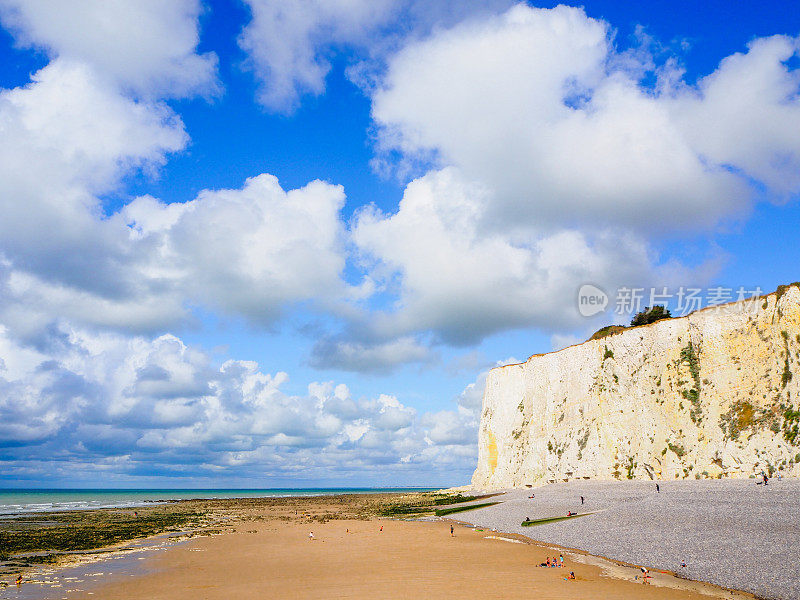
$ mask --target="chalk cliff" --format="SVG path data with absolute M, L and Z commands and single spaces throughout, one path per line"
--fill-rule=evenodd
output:
M 608 479 L 663 479 L 721 477 L 746 477 L 762 471 L 800 476 L 800 285 L 793 284 L 761 298 L 705 309 L 681 318 L 668 319 L 528 359 L 525 363 L 494 368 L 487 377 L 479 435 L 479 458 L 472 485 L 484 489 L 516 487 L 577 478 Z

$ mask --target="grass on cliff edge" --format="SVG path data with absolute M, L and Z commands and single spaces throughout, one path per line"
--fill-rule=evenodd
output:
M 609 325 L 602 328 L 593 334 L 588 340 L 592 340 L 601 339 L 627 330 L 627 327 L 623 325 Z
M 557 522 L 576 518 L 593 514 L 594 513 L 582 513 L 569 516 L 552 517 L 532 520 L 527 520 L 522 522 L 521 525 L 525 527 L 545 524 Z

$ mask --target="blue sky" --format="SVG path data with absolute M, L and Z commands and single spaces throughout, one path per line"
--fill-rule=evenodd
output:
M 797 278 L 794 238 L 800 218 L 800 115 L 798 57 L 800 18 L 781 3 L 596 2 L 573 6 L 506 2 L 333 1 L 145 2 L 134 5 L 0 0 L 0 419 L 0 470 L 7 485 L 176 486 L 453 485 L 467 483 L 477 454 L 476 428 L 486 368 L 580 341 L 608 322 L 625 322 L 631 315 L 614 313 L 613 296 L 620 287 L 771 290 Z M 606 312 L 586 319 L 577 312 L 576 292 L 583 283 L 598 285 L 613 298 Z

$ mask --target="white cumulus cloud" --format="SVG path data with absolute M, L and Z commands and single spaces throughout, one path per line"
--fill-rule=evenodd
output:
M 289 2 L 278 0 L 245 0 L 253 17 L 239 36 L 239 45 L 248 54 L 247 62 L 260 85 L 258 100 L 262 105 L 277 112 L 290 113 L 298 107 L 303 97 L 320 95 L 324 92 L 326 78 L 331 68 L 331 57 L 336 49 L 354 53 L 350 66 L 350 76 L 360 84 L 370 85 L 373 71 L 380 71 L 384 59 L 404 40 L 417 38 L 435 27 L 453 23 L 471 14 L 485 14 L 490 10 L 508 6 L 512 0 L 482 0 L 466 3 L 455 0 L 444 0 L 432 3 L 426 0 L 296 0 Z
M 344 265 L 344 228 L 338 216 L 345 200 L 342 187 L 318 181 L 312 182 L 300 189 L 284 192 L 275 177 L 264 174 L 248 180 L 241 190 L 209 190 L 201 192 L 197 199 L 180 205 L 165 205 L 147 197 L 137 199 L 124 208 L 123 216 L 137 236 L 136 245 L 153 253 L 148 275 L 173 281 L 187 299 L 236 315 L 243 315 L 257 322 L 272 323 L 286 304 L 307 299 L 334 298 L 344 295 L 346 287 L 339 277 Z
M 582 9 L 560 6 L 551 10 L 519 5 L 491 19 L 473 19 L 410 44 L 390 58 L 387 72 L 373 98 L 373 116 L 380 129 L 381 149 L 400 152 L 406 160 L 434 156 L 441 165 L 457 165 L 469 178 L 482 182 L 496 193 L 490 210 L 504 227 L 521 221 L 586 227 L 612 223 L 653 233 L 711 227 L 725 217 L 742 214 L 754 196 L 753 179 L 774 195 L 797 191 L 798 137 L 791 135 L 800 116 L 797 72 L 784 63 L 797 53 L 797 39 L 778 37 L 752 41 L 747 52 L 726 58 L 716 71 L 693 86 L 683 82 L 673 61 L 657 69 L 658 85 L 648 87 L 641 82 L 641 74 L 653 68 L 647 56 L 637 62 L 635 54 L 620 55 L 615 49 L 609 24 L 586 16 Z
M 198 17 L 202 9 L 199 0 L 139 0 L 132 2 L 121 0 L 1 0 L 0 5 L 0 19 L 5 27 L 14 33 L 19 45 L 45 49 L 50 55 L 88 64 L 101 76 L 140 95 L 182 97 L 199 93 L 212 94 L 217 91 L 216 72 L 217 57 L 211 53 L 200 55 L 196 53 L 199 37 Z
M 400 281 L 399 302 L 392 309 L 372 316 L 372 329 L 387 337 L 421 331 L 435 331 L 448 343 L 467 344 L 499 330 L 531 326 L 550 329 L 575 323 L 578 317 L 572 303 L 577 291 L 576 282 L 595 280 L 611 288 L 623 282 L 648 280 L 655 270 L 647 245 L 636 236 L 613 230 L 586 233 L 573 229 L 541 231 L 534 227 L 505 231 L 493 227 L 487 211 L 491 204 L 491 192 L 484 187 L 465 181 L 458 169 L 450 168 L 425 175 L 409 184 L 397 212 L 389 215 L 370 209 L 360 212 L 353 229 L 353 239 L 363 253 L 373 259 L 374 277 L 392 280 L 396 275 Z
M 263 373 L 255 362 L 229 360 L 216 367 L 206 353 L 169 334 L 153 338 L 94 333 L 72 327 L 52 333 L 61 339 L 44 352 L 20 346 L 0 326 L 0 418 L 4 424 L 0 438 L 3 477 L 21 480 L 34 471 L 39 481 L 84 481 L 94 476 L 96 467 L 107 471 L 109 480 L 134 482 L 137 477 L 183 477 L 195 482 L 207 478 L 291 480 L 295 481 L 322 479 L 422 483 L 443 477 L 458 484 L 451 469 L 458 467 L 458 477 L 465 479 L 473 465 L 460 445 L 472 443 L 436 418 L 421 416 L 394 396 L 382 393 L 373 398 L 354 397 L 346 385 L 312 381 L 304 395 L 284 392 L 290 377 L 285 373 Z M 25 448 L 6 457 L 2 448 Z

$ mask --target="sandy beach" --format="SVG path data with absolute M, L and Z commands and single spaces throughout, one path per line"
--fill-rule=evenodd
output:
M 486 539 L 491 535 L 508 539 L 514 538 L 458 526 L 452 538 L 448 522 L 336 521 L 314 527 L 315 542 L 308 539 L 309 527 L 294 523 L 252 523 L 252 529 L 215 537 L 194 540 L 159 556 L 152 567 L 156 570 L 146 576 L 110 583 L 78 598 L 158 599 L 301 598 L 533 598 L 573 599 L 590 597 L 613 599 L 653 598 L 688 599 L 710 598 L 698 592 L 659 587 L 604 576 L 602 568 L 565 559 L 565 568 L 540 568 L 535 566 L 554 553 L 542 547 L 509 542 L 502 539 Z M 570 570 L 577 573 L 576 581 L 563 580 Z M 720 593 L 710 597 L 731 598 L 729 594 Z
M 652 585 L 644 585 L 638 570 L 565 550 L 564 568 L 542 568 L 537 565 L 560 553 L 557 547 L 534 544 L 522 536 L 468 526 L 462 522 L 433 517 L 420 521 L 368 517 L 364 512 L 363 499 L 342 497 L 274 500 L 263 504 L 230 502 L 213 510 L 217 524 L 205 536 L 195 537 L 151 555 L 142 562 L 140 575 L 108 573 L 83 586 L 81 592 L 62 589 L 43 590 L 43 597 L 78 599 L 113 598 L 122 600 L 145 599 L 316 598 L 541 598 L 674 599 L 745 598 L 749 596 L 655 572 Z M 13 598 L 13 585 L 3 597 Z M 564 580 L 572 570 L 577 579 Z M 92 569 L 103 572 L 102 564 Z
M 615 599 L 652 598 L 692 599 L 709 597 L 697 592 L 676 590 L 606 577 L 601 567 L 565 560 L 565 568 L 550 569 L 535 567 L 554 552 L 534 545 L 512 543 L 501 539 L 487 539 L 488 535 L 509 539 L 514 538 L 457 526 L 454 537 L 450 537 L 449 524 L 393 521 L 336 521 L 314 527 L 315 541 L 308 540 L 309 527 L 288 523 L 254 523 L 249 531 L 194 540 L 154 558 L 153 572 L 145 576 L 109 583 L 77 598 L 162 599 L 204 598 L 208 599 L 251 598 L 447 598 L 459 597 L 502 598 L 530 597 L 567 599 L 591 597 Z M 563 580 L 570 570 L 577 573 L 576 581 Z M 715 597 L 731 598 L 721 593 Z

